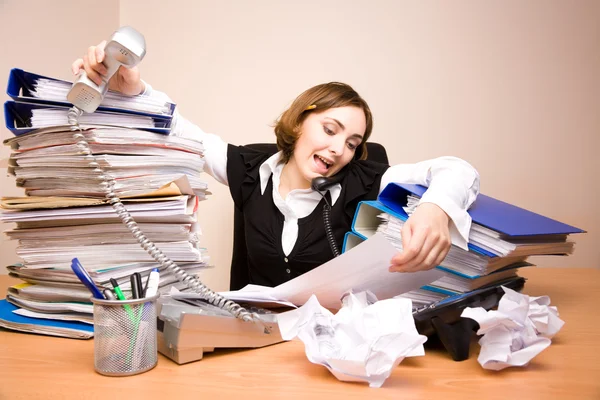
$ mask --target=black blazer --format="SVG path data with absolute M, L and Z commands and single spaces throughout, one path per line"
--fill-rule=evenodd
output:
M 247 285 L 249 280 L 247 254 L 243 213 L 238 207 L 234 207 L 234 233 L 233 250 L 231 266 L 230 285 L 230 290 L 237 290 Z M 368 160 L 382 163 L 389 164 L 387 154 L 385 148 L 380 144 L 371 142 L 367 142 L 367 146 Z M 256 143 L 247 145 L 247 147 L 267 153 L 274 154 L 278 151 L 275 144 L 269 143 Z

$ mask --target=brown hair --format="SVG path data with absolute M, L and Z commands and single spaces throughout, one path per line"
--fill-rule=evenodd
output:
M 346 84 L 337 82 L 331 82 L 312 87 L 301 94 L 296 98 L 292 104 L 279 118 L 276 122 L 274 128 L 276 136 L 278 149 L 283 152 L 282 162 L 288 162 L 294 151 L 295 145 L 300 133 L 299 128 L 310 112 L 321 112 L 328 109 L 349 106 L 353 106 L 362 109 L 365 115 L 366 123 L 366 128 L 362 142 L 356 149 L 355 154 L 355 159 L 363 160 L 367 158 L 366 142 L 371 133 L 373 124 L 371 111 L 365 100 L 350 86 Z

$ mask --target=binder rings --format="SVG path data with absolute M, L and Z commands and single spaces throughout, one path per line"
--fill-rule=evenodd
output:
M 32 93 L 35 84 L 38 80 L 42 79 L 54 82 L 58 82 L 71 86 L 71 82 L 61 80 L 25 71 L 14 67 L 10 72 L 7 87 L 7 94 L 14 100 L 18 102 L 35 103 L 68 107 L 73 106 L 65 98 L 64 101 L 51 100 L 35 97 Z M 127 113 L 155 117 L 166 117 L 171 118 L 177 105 L 170 103 L 165 103 L 165 112 L 161 113 L 157 113 L 147 112 L 129 108 L 125 105 L 121 107 L 116 107 L 101 105 L 97 111 L 106 112 L 104 111 L 112 112 Z M 120 98 L 134 101 L 140 96 L 132 96 L 118 95 Z

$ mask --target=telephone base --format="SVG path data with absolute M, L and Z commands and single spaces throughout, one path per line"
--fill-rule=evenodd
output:
M 158 351 L 165 356 L 178 364 L 185 364 L 191 362 L 198 361 L 202 359 L 205 352 L 210 352 L 214 351 L 214 347 L 208 348 L 210 347 L 184 348 L 180 348 L 169 345 L 162 332 L 158 331 L 157 341 L 158 339 Z
M 223 316 L 181 313 L 180 317 L 176 320 L 166 318 L 162 315 L 158 317 L 158 351 L 178 364 L 184 364 L 202 359 L 205 353 L 213 352 L 215 348 L 239 349 L 263 347 L 283 341 L 274 315 L 265 322 L 271 332 L 265 332 L 264 327 L 257 324 L 242 321 L 230 316 Z

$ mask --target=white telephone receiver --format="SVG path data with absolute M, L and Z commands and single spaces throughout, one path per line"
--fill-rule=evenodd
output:
M 98 107 L 102 101 L 108 89 L 110 79 L 118 70 L 121 65 L 131 68 L 135 66 L 142 60 L 146 53 L 146 45 L 144 36 L 134 29 L 128 26 L 125 26 L 118 29 L 111 37 L 105 47 L 105 58 L 103 62 L 108 71 L 106 77 L 102 77 L 102 82 L 99 86 L 89 79 L 83 69 L 78 78 L 74 83 L 67 96 L 68 101 L 83 111 L 90 113 L 94 112 Z

